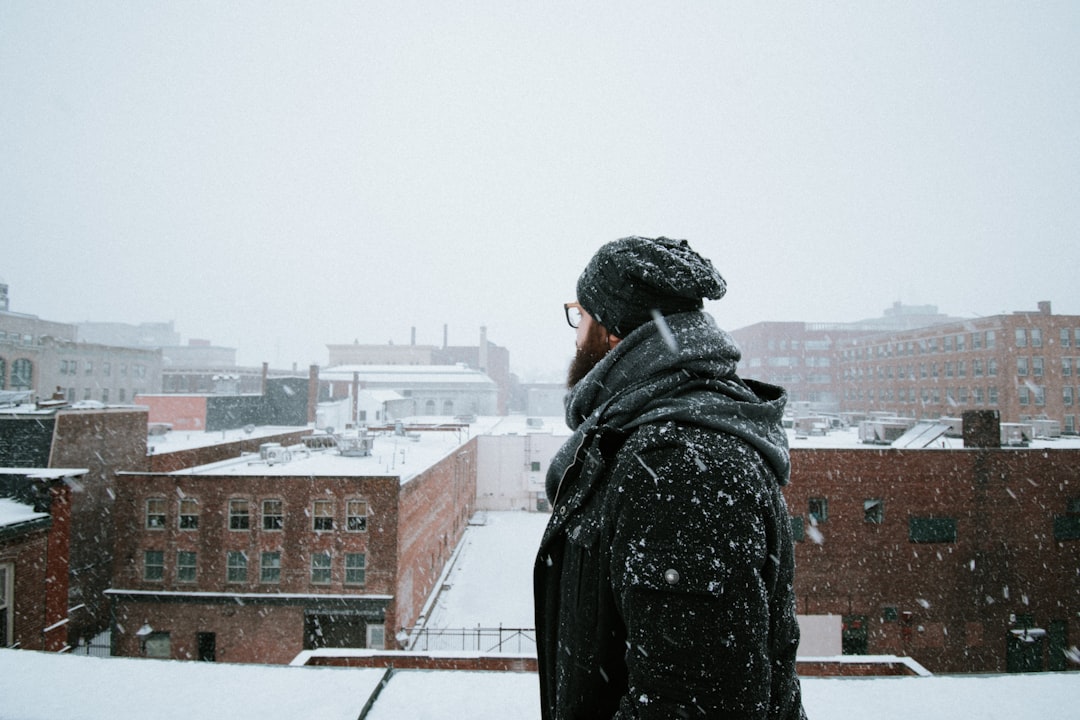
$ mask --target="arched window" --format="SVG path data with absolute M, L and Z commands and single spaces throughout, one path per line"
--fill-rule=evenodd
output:
M 33 386 L 33 363 L 28 359 L 23 358 L 13 361 L 10 381 L 11 389 L 18 390 L 30 390 Z
M 425 404 L 425 415 L 434 415 L 435 413 L 436 404 L 434 400 L 427 400 Z
M 443 404 L 443 415 L 454 415 L 454 408 L 453 401 L 449 400 L 445 400 Z

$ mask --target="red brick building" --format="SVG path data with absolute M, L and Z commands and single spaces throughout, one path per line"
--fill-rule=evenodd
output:
M 72 645 L 95 636 L 108 627 L 110 616 L 105 590 L 111 585 L 113 526 L 111 515 L 114 494 L 113 479 L 118 470 L 138 471 L 147 469 L 147 412 L 143 409 L 128 407 L 81 409 L 66 407 L 35 409 L 31 406 L 15 408 L 0 413 L 0 466 L 19 468 L 86 468 L 85 473 L 75 482 L 71 495 L 69 604 L 74 609 L 67 626 Z
M 0 646 L 57 652 L 68 647 L 68 585 L 71 512 L 71 491 L 69 483 L 83 476 L 86 470 L 56 470 L 0 468 Z
M 844 654 L 892 654 L 910 656 L 933 672 L 994 672 L 1043 669 L 1062 670 L 1071 667 L 1062 652 L 1080 639 L 1080 449 L 1021 449 L 973 448 L 958 450 L 792 449 L 792 482 L 785 492 L 796 533 L 796 588 L 799 613 L 842 615 Z
M 373 436 L 369 456 L 349 457 L 313 438 L 306 446 L 269 448 L 262 453 L 178 472 L 122 474 L 117 481 L 115 586 L 109 591 L 114 605 L 113 641 L 115 654 L 247 662 L 289 663 L 301 650 L 322 647 L 394 647 L 397 629 L 413 625 L 465 527 L 475 502 L 476 444 L 458 429 Z

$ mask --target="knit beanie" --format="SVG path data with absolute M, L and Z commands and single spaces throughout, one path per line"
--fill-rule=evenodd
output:
M 617 337 L 624 338 L 632 331 L 652 319 L 654 310 L 666 315 L 703 309 L 703 298 L 720 299 L 726 291 L 726 283 L 710 261 L 691 249 L 687 241 L 660 237 L 655 239 L 633 236 L 610 242 L 601 247 L 593 257 L 577 282 L 577 301 L 595 320 Z

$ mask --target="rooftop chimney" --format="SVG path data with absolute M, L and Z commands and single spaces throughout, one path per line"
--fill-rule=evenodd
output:
M 481 326 L 480 331 L 480 335 L 478 359 L 479 370 L 486 373 L 488 364 L 488 351 L 486 333 L 486 326 Z
M 1001 448 L 1000 413 L 996 410 L 973 410 L 962 412 L 963 436 L 963 443 L 965 448 Z
M 1038 309 L 1041 314 L 1046 315 L 1051 315 L 1051 301 L 1040 301 L 1038 304 Z

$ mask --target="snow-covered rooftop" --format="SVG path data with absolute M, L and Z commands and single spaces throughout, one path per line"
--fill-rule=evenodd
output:
M 211 432 L 197 431 L 171 430 L 162 434 L 149 436 L 147 442 L 147 450 L 149 454 L 160 454 L 246 440 L 262 438 L 310 429 L 310 426 L 256 426 L 250 431 L 241 428 Z
M 860 441 L 857 427 L 830 430 L 824 435 L 797 436 L 793 430 L 788 430 L 789 445 L 793 448 L 839 448 L 854 449 L 858 448 L 876 450 L 889 449 L 889 445 L 866 444 Z M 1028 449 L 1080 449 L 1080 436 L 1063 436 L 1055 439 L 1035 438 L 1030 443 Z M 962 449 L 964 445 L 962 439 L 941 436 L 929 449 Z
M 31 506 L 21 503 L 9 498 L 0 497 L 0 527 L 8 527 L 42 518 L 49 517 L 48 513 L 35 512 Z
M 492 422 L 479 422 L 475 424 L 440 430 L 434 429 L 416 430 L 407 425 L 405 434 L 397 434 L 392 431 L 378 431 L 369 433 L 372 443 L 370 455 L 357 457 L 342 455 L 336 448 L 310 449 L 300 445 L 282 449 L 281 457 L 272 461 L 261 459 L 259 454 L 251 454 L 176 472 L 175 475 L 284 476 L 331 476 L 335 477 L 390 476 L 400 477 L 402 483 L 406 482 L 452 453 Z

